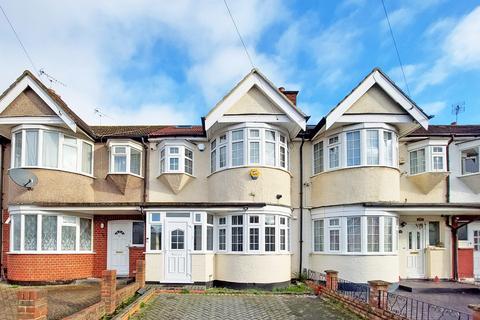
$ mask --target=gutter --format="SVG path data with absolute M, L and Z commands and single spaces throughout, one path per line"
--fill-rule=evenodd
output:
M 300 225 L 299 232 L 300 232 L 299 237 L 299 272 L 301 275 L 302 271 L 303 249 L 303 146 L 305 141 L 304 134 L 302 134 L 302 140 L 299 151 L 300 153 L 300 175 L 299 184 L 300 188 L 299 197 L 300 197 L 299 206 Z

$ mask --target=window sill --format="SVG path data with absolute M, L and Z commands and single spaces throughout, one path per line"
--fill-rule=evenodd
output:
M 207 179 L 217 173 L 223 172 L 228 170 L 246 168 L 251 168 L 249 169 L 257 168 L 261 168 L 274 169 L 282 171 L 288 174 L 292 177 L 294 176 L 290 173 L 290 171 L 284 168 L 274 166 L 262 165 L 241 165 L 243 166 L 239 166 L 227 167 L 219 169 L 214 172 L 207 175 Z
M 37 255 L 56 255 L 60 254 L 61 255 L 66 254 L 70 255 L 75 254 L 96 254 L 96 252 L 92 251 L 10 251 L 6 253 L 8 254 L 21 255 L 32 255 L 30 254 Z
M 142 175 L 138 175 L 133 173 L 127 172 L 108 172 L 107 175 L 128 175 L 136 177 L 143 179 L 144 177 Z
M 351 169 L 366 168 L 387 168 L 397 170 L 399 173 L 400 171 L 398 167 L 383 165 L 359 165 L 361 166 L 356 166 L 342 167 L 334 168 L 326 170 L 323 171 L 312 175 L 311 176 L 310 178 L 312 178 L 325 174 L 332 172 L 336 172 L 338 171 Z
M 197 177 L 193 175 L 183 171 L 166 171 L 161 173 L 156 177 L 159 178 L 163 175 L 174 174 L 183 174 L 190 177 L 195 178 Z
M 347 256 L 397 256 L 398 254 L 397 252 L 389 253 L 383 252 L 371 253 L 353 252 L 355 253 L 337 252 L 311 252 L 310 255 L 328 255 Z
M 59 168 L 44 167 L 38 166 L 23 166 L 19 167 L 12 167 L 8 170 L 19 168 L 28 170 L 29 169 L 38 169 L 55 171 L 74 174 L 80 175 L 94 179 L 96 179 L 97 178 L 93 175 L 81 172 L 67 170 Z

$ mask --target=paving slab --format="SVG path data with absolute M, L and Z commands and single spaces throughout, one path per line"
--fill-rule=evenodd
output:
M 220 295 L 200 294 L 196 295 L 188 294 L 159 294 L 139 313 L 130 319 L 166 319 L 170 320 L 217 319 L 237 320 L 252 319 L 271 319 L 282 320 L 305 319 L 309 320 L 336 319 L 359 319 L 357 316 L 347 310 L 315 296 L 257 295 Z

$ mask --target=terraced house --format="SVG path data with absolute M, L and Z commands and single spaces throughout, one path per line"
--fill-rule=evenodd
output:
M 146 259 L 146 281 L 158 283 L 201 283 L 210 285 L 271 287 L 285 285 L 297 273 L 305 268 L 321 271 L 331 269 L 340 271 L 345 278 L 359 283 L 376 278 L 396 283 L 401 278 L 480 278 L 480 222 L 480 174 L 479 170 L 480 126 L 429 126 L 429 117 L 379 70 L 375 69 L 316 125 L 307 125 L 308 118 L 297 104 L 297 92 L 278 88 L 255 68 L 231 90 L 201 121 L 201 125 L 164 126 L 90 126 L 77 116 L 59 96 L 26 70 L 0 97 L 0 116 L 2 192 L 2 276 L 12 282 L 29 283 L 62 282 L 101 275 L 103 269 L 116 269 L 119 276 L 134 276 L 136 259 Z

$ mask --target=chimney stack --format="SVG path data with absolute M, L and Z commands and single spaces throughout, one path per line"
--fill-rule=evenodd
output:
M 292 91 L 286 90 L 284 87 L 280 87 L 279 90 L 281 92 L 296 106 L 297 104 L 297 96 L 299 92 L 300 91 Z

